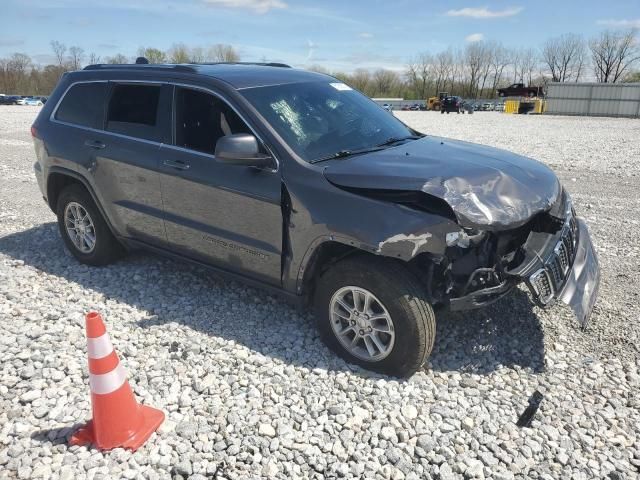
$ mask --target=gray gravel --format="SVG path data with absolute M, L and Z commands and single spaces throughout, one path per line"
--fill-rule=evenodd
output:
M 451 479 L 455 478 L 636 479 L 640 470 L 639 322 L 640 244 L 637 237 L 640 218 L 640 121 L 617 119 L 517 116 L 486 112 L 470 115 L 444 115 L 428 112 L 404 112 L 396 114 L 419 130 L 508 148 L 537 158 L 552 166 L 571 191 L 578 211 L 586 217 L 599 250 L 603 273 L 600 297 L 588 332 L 580 332 L 567 308 L 532 309 L 523 290 L 483 311 L 440 315 L 435 350 L 424 370 L 405 382 L 374 375 L 335 358 L 319 341 L 312 319 L 260 291 L 219 279 L 190 266 L 138 252 L 110 267 L 98 269 L 80 265 L 64 250 L 53 215 L 42 201 L 32 174 L 34 156 L 28 131 L 37 107 L 0 107 L 0 478 L 336 478 Z M 165 410 L 167 421 L 136 454 L 119 449 L 106 453 L 65 444 L 73 427 L 90 417 L 82 314 L 91 309 L 102 311 L 139 400 Z M 536 388 L 546 395 L 531 429 L 519 429 L 514 423 Z

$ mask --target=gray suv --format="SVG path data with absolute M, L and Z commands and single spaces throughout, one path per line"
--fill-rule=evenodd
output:
M 196 263 L 279 294 L 299 304 L 313 303 L 320 333 L 328 345 L 347 360 L 386 374 L 407 376 L 419 369 L 432 350 L 436 329 L 434 309 L 462 310 L 482 307 L 505 296 L 524 281 L 537 305 L 550 306 L 557 298 L 570 305 L 584 327 L 596 300 L 600 272 L 586 224 L 576 216 L 569 196 L 551 170 L 534 160 L 493 148 L 424 135 L 407 126 L 366 97 L 333 77 L 273 64 L 210 64 L 206 65 L 95 65 L 64 75 L 32 127 L 37 159 L 34 171 L 45 200 L 58 217 L 60 231 L 67 248 L 81 262 L 91 265 L 109 264 L 129 249 L 141 247 Z

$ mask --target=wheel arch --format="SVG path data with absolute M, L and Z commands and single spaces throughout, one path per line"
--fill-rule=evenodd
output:
M 70 185 L 76 184 L 81 186 L 89 193 L 111 232 L 114 236 L 118 236 L 93 189 L 87 179 L 77 172 L 60 167 L 52 167 L 49 171 L 46 182 L 47 202 L 51 210 L 56 213 L 58 199 L 61 192 Z
M 350 243 L 334 239 L 327 239 L 323 241 L 319 239 L 318 243 L 309 247 L 308 251 L 298 273 L 297 284 L 298 293 L 307 297 L 307 299 L 312 297 L 315 287 L 317 278 L 325 272 L 330 266 L 347 257 L 360 254 L 369 255 L 375 255 L 359 248 Z

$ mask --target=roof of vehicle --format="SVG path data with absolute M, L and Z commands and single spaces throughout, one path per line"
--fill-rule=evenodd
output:
M 148 72 L 155 71 L 197 74 L 209 76 L 226 82 L 238 89 L 284 84 L 314 81 L 325 81 L 332 78 L 326 75 L 305 70 L 292 68 L 287 65 L 278 63 L 239 63 L 184 64 L 119 64 L 115 65 L 105 64 L 89 65 L 83 70 L 118 71 Z

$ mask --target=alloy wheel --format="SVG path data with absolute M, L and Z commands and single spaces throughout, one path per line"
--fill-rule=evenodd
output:
M 76 202 L 69 202 L 66 206 L 64 212 L 64 222 L 67 234 L 77 249 L 84 254 L 89 254 L 94 250 L 96 242 L 96 236 L 94 224 L 87 210 L 80 204 Z
M 377 362 L 387 357 L 393 349 L 395 338 L 394 324 L 388 311 L 379 299 L 372 293 L 364 288 L 353 286 L 346 286 L 336 291 L 331 298 L 329 307 L 330 321 L 333 332 L 340 343 L 346 350 L 359 359 L 370 362 Z

